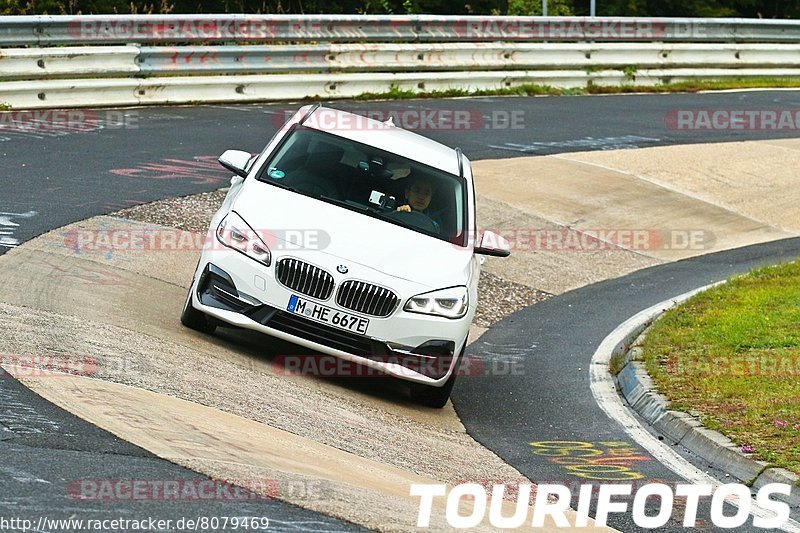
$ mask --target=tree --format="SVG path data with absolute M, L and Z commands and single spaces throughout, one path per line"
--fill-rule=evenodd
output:
M 522 16 L 530 15 L 537 16 L 542 16 L 542 0 L 509 0 L 507 14 L 513 16 L 517 15 Z M 548 16 L 572 16 L 575 14 L 573 9 L 572 0 L 547 0 Z
M 542 0 L 508 0 L 508 15 L 530 15 L 541 16 L 542 12 Z M 547 16 L 552 17 L 569 17 L 575 14 L 572 8 L 572 0 L 547 0 Z

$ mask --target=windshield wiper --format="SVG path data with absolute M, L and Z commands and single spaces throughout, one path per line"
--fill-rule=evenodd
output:
M 289 191 L 295 192 L 299 192 L 294 188 L 290 186 L 280 182 L 272 180 L 267 180 L 259 179 L 258 181 L 272 185 Z

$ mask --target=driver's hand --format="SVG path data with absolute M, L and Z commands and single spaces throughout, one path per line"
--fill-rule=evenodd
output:
M 410 206 L 411 205 L 405 204 L 407 205 L 404 205 L 397 207 L 396 211 L 401 212 L 411 212 L 412 210 Z

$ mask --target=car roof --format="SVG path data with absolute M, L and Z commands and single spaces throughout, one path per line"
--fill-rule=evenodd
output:
M 459 176 L 459 163 L 456 150 L 416 133 L 363 116 L 345 111 L 319 106 L 302 122 L 303 126 L 322 131 L 402 156 L 406 158 Z M 311 108 L 300 109 L 307 113 Z

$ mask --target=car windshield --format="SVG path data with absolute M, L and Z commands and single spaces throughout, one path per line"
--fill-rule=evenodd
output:
M 382 150 L 317 130 L 300 127 L 291 132 L 276 154 L 260 172 L 257 179 L 330 203 L 402 226 L 414 231 L 459 245 L 465 246 L 465 179 Z

